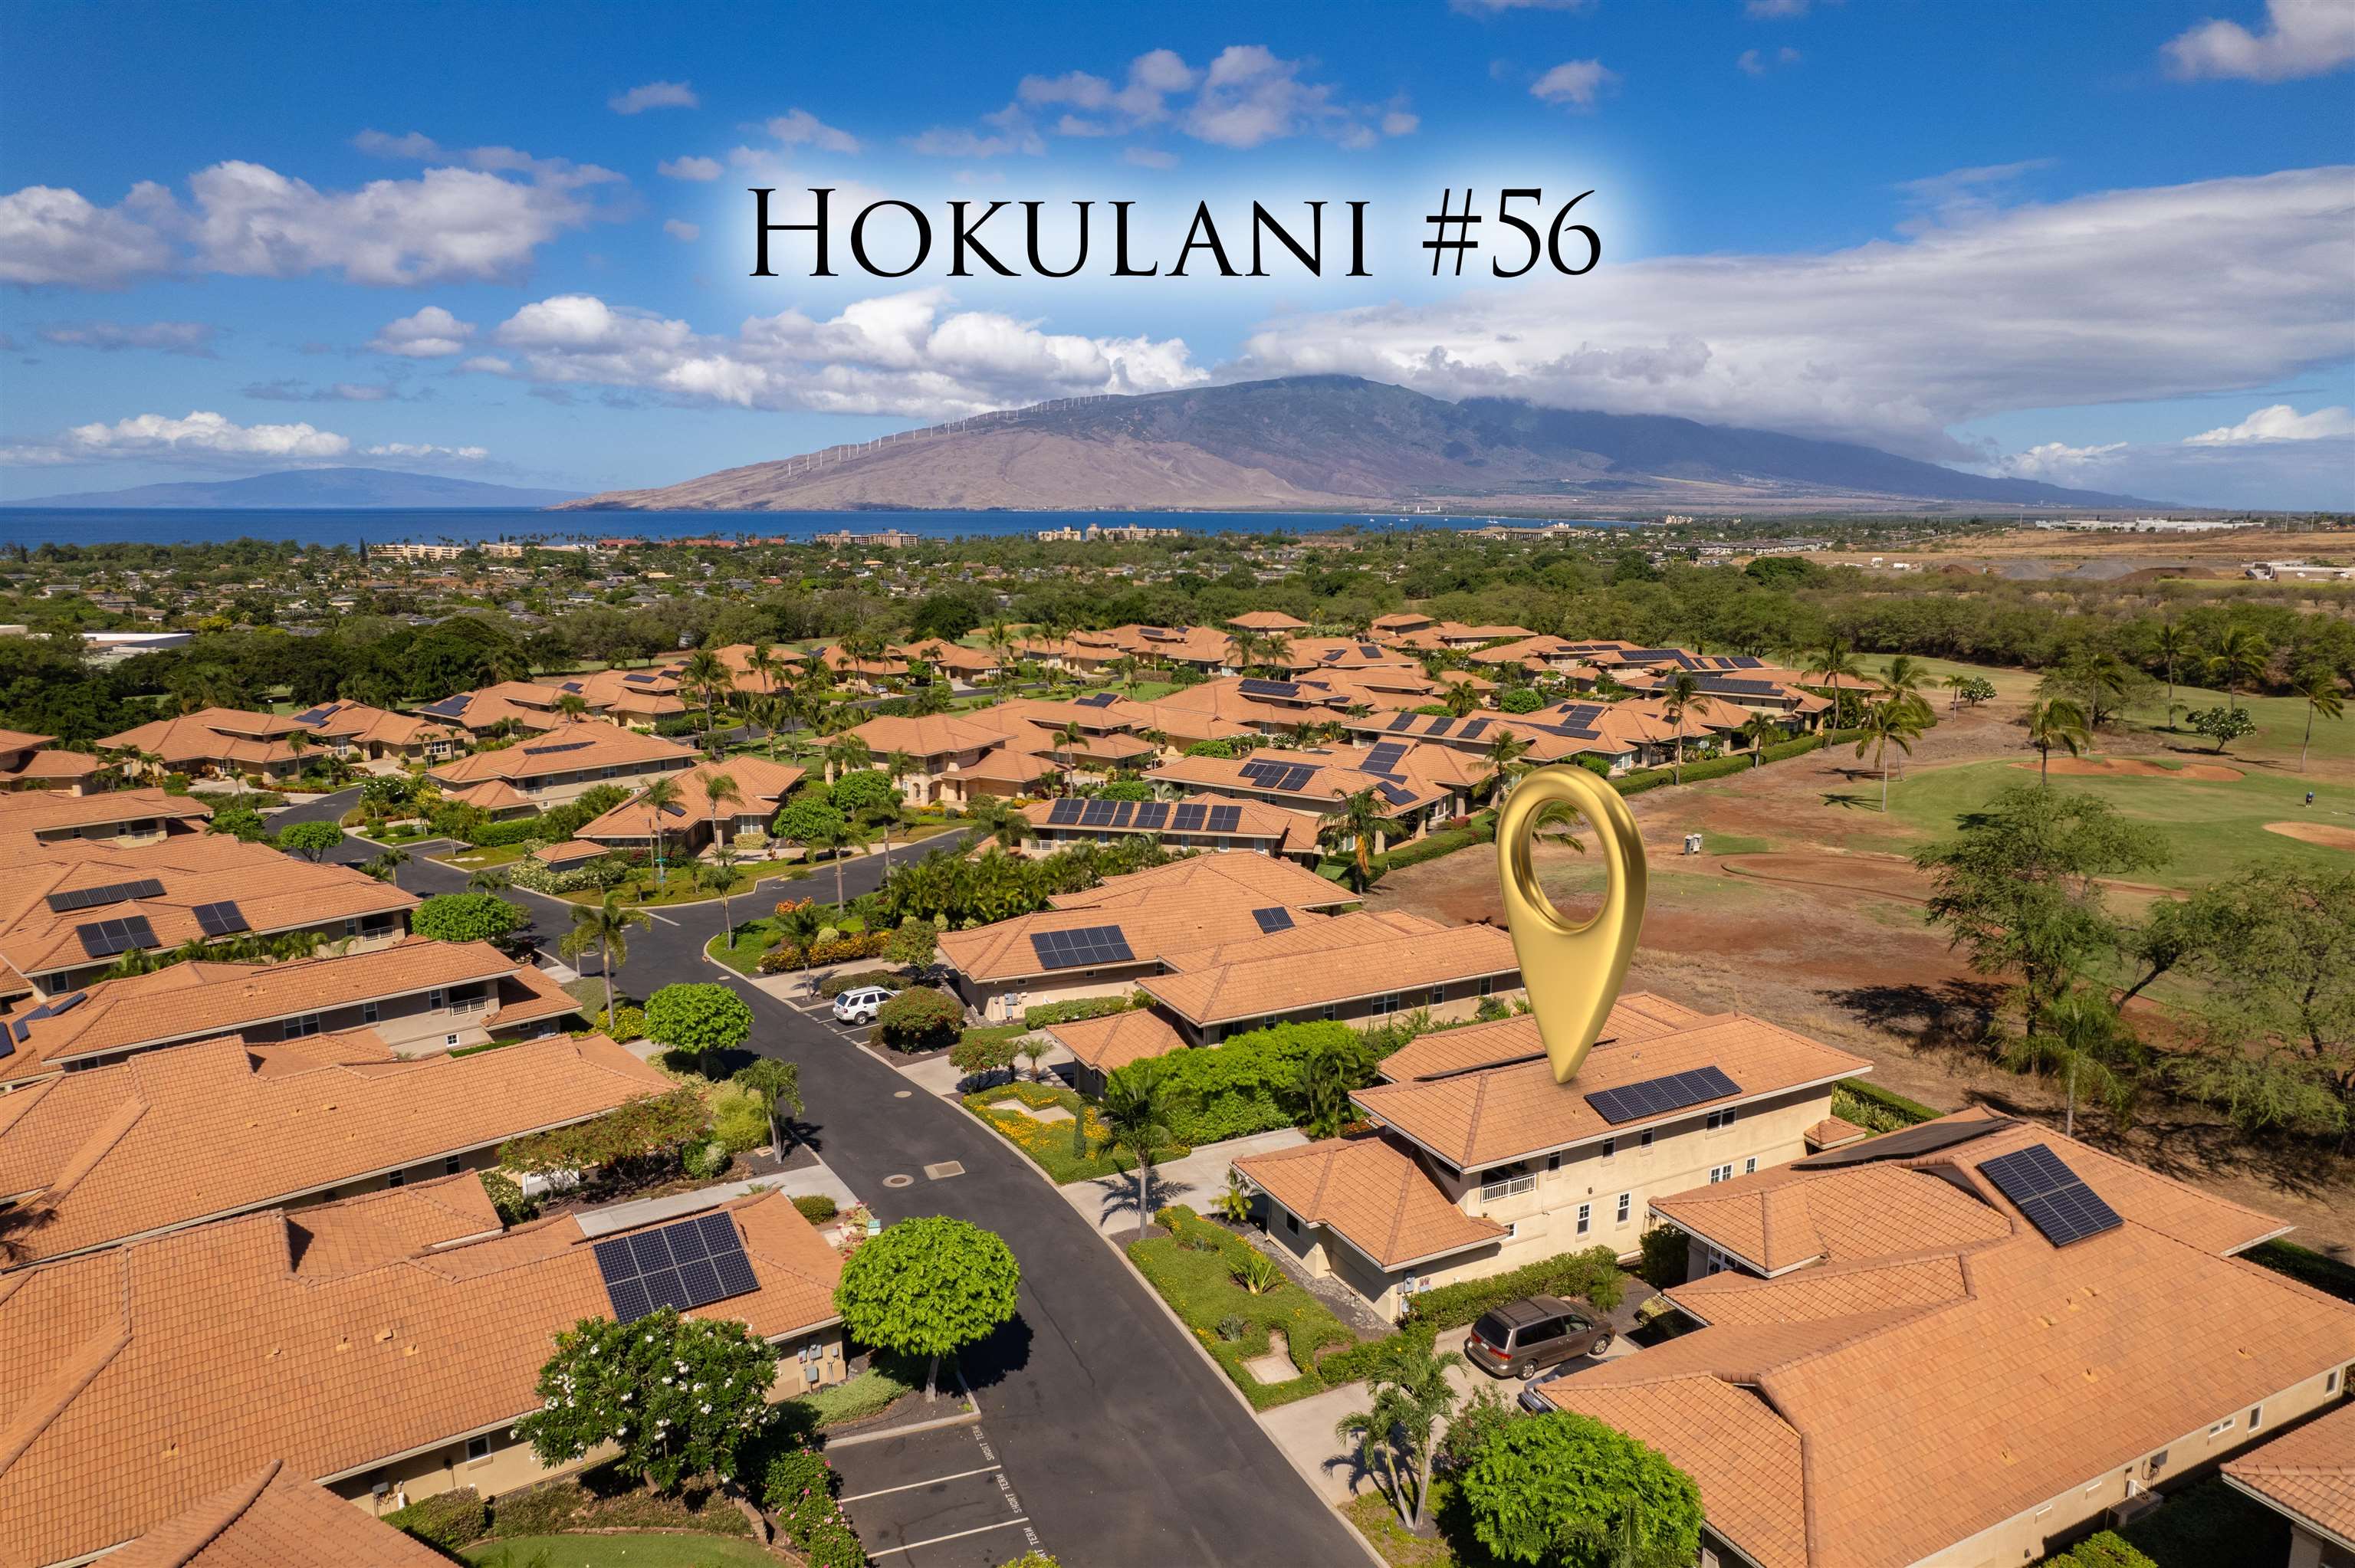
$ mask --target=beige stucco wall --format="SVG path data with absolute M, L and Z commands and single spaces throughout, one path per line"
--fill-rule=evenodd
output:
M 1005 982 L 975 981 L 958 971 L 954 983 L 961 1000 L 980 1012 L 986 1022 L 1007 1022 L 1018 1019 L 1026 1009 L 1050 1002 L 1115 995 L 1125 996 L 1135 990 L 1138 981 L 1157 970 L 1157 964 L 1149 962 L 1082 972 L 1069 981 L 1059 982 L 1043 976 Z M 1007 995 L 1015 999 L 1010 1007 L 1000 1002 Z
M 1181 1034 L 1192 1044 L 1210 1044 L 1279 1022 L 1316 1021 L 1327 1018 L 1361 1026 L 1376 1023 L 1426 1009 L 1434 1021 L 1449 1022 L 1473 1019 L 1485 997 L 1478 980 L 1451 981 L 1442 986 L 1414 988 L 1393 993 L 1396 1006 L 1382 1012 L 1380 997 L 1355 998 L 1334 1004 L 1329 1013 L 1323 1008 L 1275 1013 L 1199 1027 L 1184 1018 L 1174 1020 Z M 1508 1006 L 1524 994 L 1516 973 L 1494 977 L 1488 995 Z

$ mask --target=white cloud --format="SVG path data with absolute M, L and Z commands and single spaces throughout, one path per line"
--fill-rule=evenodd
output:
M 993 130 L 983 133 L 961 127 L 935 127 L 902 141 L 912 151 L 923 155 L 964 158 L 987 158 L 1018 154 L 1033 156 L 1043 154 L 1046 143 L 1018 103 L 982 117 Z
M 1517 395 L 1553 406 L 1664 414 L 1856 440 L 1942 461 L 1982 458 L 1949 435 L 1948 427 L 2009 410 L 2190 397 L 2272 385 L 2355 356 L 2355 270 L 2346 266 L 2346 168 L 2326 168 L 2100 194 L 1984 213 L 1832 252 L 1613 260 L 1607 241 L 1604 263 L 1581 279 L 1471 291 L 1446 302 L 1307 314 L 1266 324 L 1222 376 L 1351 372 L 1444 396 Z
M 507 376 L 513 374 L 513 366 L 509 361 L 496 356 L 482 355 L 468 358 L 462 363 L 459 368 L 468 372 L 498 376 Z
M 2169 443 L 2107 443 L 2080 446 L 2052 441 L 1977 466 L 1995 473 L 2171 503 L 2211 506 L 2343 511 L 2355 504 L 2355 418 L 2343 408 L 2300 418 L 2286 408 L 2268 408 L 2243 422 L 2261 432 L 2243 438 L 2235 426 Z M 2267 431 L 2294 424 L 2296 434 L 2275 435 Z
M 139 349 L 197 357 L 216 358 L 211 346 L 218 329 L 210 323 L 159 322 L 142 323 L 84 322 L 42 327 L 37 334 L 45 342 L 59 346 L 91 348 L 107 352 Z
M 171 208 L 172 198 L 163 186 L 142 181 L 116 208 L 99 207 L 72 189 L 35 185 L 0 196 L 0 281 L 27 285 L 66 284 L 90 288 L 117 288 L 133 277 L 167 271 L 175 265 L 171 247 L 153 220 Z
M 1546 72 L 1529 88 L 1532 95 L 1544 101 L 1567 104 L 1581 111 L 1593 109 L 1600 93 L 1618 81 L 1618 75 L 1602 65 L 1599 59 L 1590 58 L 1563 62 Z
M 404 394 L 395 386 L 384 383 L 339 383 L 319 387 L 299 378 L 282 378 L 250 384 L 242 388 L 242 396 L 260 400 L 285 402 L 373 402 L 406 400 Z
M 771 138 L 784 145 L 810 145 L 823 151 L 847 154 L 859 153 L 861 145 L 858 138 L 847 132 L 825 123 L 805 110 L 795 107 L 783 115 L 769 119 L 764 127 Z
M 2324 75 L 2355 61 L 2355 6 L 2343 0 L 2266 0 L 2268 27 L 2255 34 L 2237 22 L 2211 18 L 2171 40 L 2161 48 L 2171 74 L 2185 79 L 2224 78 L 2275 81 Z
M 673 107 L 699 108 L 699 99 L 688 83 L 658 80 L 636 87 L 613 96 L 608 101 L 609 108 L 619 114 L 634 115 L 649 109 Z
M 1179 162 L 1178 155 L 1165 150 L 1137 146 L 1131 146 L 1124 150 L 1123 158 L 1124 162 L 1136 166 L 1163 170 L 1177 166 Z
M 1785 47 L 1770 54 L 1758 48 L 1745 49 L 1736 59 L 1737 68 L 1746 74 L 1755 77 L 1765 75 L 1776 68 L 1796 65 L 1802 58 L 1800 52 L 1794 48 Z
M 699 238 L 700 229 L 698 225 L 675 218 L 665 220 L 663 228 L 666 234 L 682 242 L 692 242 Z
M 71 428 L 50 441 L 0 450 L 11 463 L 65 463 L 137 459 L 199 463 L 218 459 L 324 460 L 346 455 L 351 444 L 346 437 L 304 423 L 240 426 L 216 412 L 194 411 L 180 419 L 147 413 L 109 424 L 95 422 Z
M 2186 444 L 2200 445 L 2258 442 L 2303 441 L 2355 436 L 2355 415 L 2345 406 L 2328 407 L 2302 416 L 2290 405 L 2278 403 L 2255 411 L 2235 425 L 2222 427 L 2186 438 Z
M 371 458 L 422 461 L 480 462 L 490 457 L 487 449 L 479 446 L 452 447 L 425 444 L 394 442 L 374 445 L 364 449 L 363 454 Z
M 1181 339 L 1114 338 L 1049 333 L 996 312 L 956 311 L 945 290 L 925 289 L 854 302 L 830 320 L 816 321 L 795 311 L 746 319 L 731 337 L 699 334 L 684 321 L 613 305 L 591 295 L 554 296 L 522 307 L 492 334 L 514 359 L 504 370 L 550 387 L 600 386 L 648 391 L 679 404 L 951 418 L 1060 395 L 1166 390 L 1207 381 Z
M 359 151 L 370 156 L 410 161 L 432 161 L 443 158 L 446 154 L 438 142 L 421 132 L 412 132 L 399 136 L 372 129 L 365 129 L 353 138 L 353 144 Z
M 2059 442 L 2048 442 L 2004 459 L 1995 467 L 2006 476 L 2038 480 L 2074 487 L 2103 482 L 2101 475 L 2095 471 L 2114 466 L 2118 455 L 2129 450 L 2125 442 L 2073 447 Z
M 355 147 L 368 155 L 394 160 L 463 165 L 485 173 L 522 175 L 536 183 L 564 190 L 624 181 L 623 175 L 594 164 L 577 164 L 564 158 L 541 158 L 519 149 L 498 144 L 467 148 L 448 148 L 419 132 L 398 136 L 366 129 L 352 139 Z
M 378 352 L 411 358 L 448 357 L 462 354 L 475 330 L 475 323 L 458 320 L 447 310 L 438 306 L 426 306 L 410 315 L 389 323 L 378 332 L 368 346 Z
M 677 159 L 664 161 L 657 164 L 657 173 L 664 177 L 683 181 L 706 182 L 717 179 L 722 172 L 722 165 L 715 159 L 703 156 L 685 156 Z

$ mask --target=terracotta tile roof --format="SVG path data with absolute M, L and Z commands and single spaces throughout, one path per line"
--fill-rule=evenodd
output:
M 900 750 L 918 759 L 963 752 L 991 749 L 1007 744 L 1007 732 L 965 715 L 932 715 L 917 716 L 881 715 L 867 721 L 846 732 L 859 736 L 879 758 Z
M 1443 1193 L 1415 1157 L 1379 1136 L 1333 1139 L 1236 1160 L 1233 1167 L 1305 1222 L 1328 1226 L 1386 1270 L 1498 1241 L 1508 1234 L 1506 1225 L 1466 1214 Z
M 1408 799 L 1394 800 L 1377 793 L 1377 804 L 1386 814 L 1399 815 L 1426 808 L 1445 798 L 1445 789 L 1411 777 L 1371 774 L 1346 765 L 1347 759 L 1362 759 L 1362 754 L 1348 753 L 1346 759 L 1263 747 L 1248 758 L 1236 759 L 1180 756 L 1168 758 L 1145 772 L 1149 780 L 1222 794 L 1307 802 L 1317 809 L 1338 812 L 1346 798 L 1386 785 L 1404 791 Z M 1271 762 L 1288 762 L 1312 769 L 1299 783 L 1278 794 L 1241 770 Z
M 281 1457 L 294 1474 L 322 1480 L 370 1469 L 389 1456 L 506 1425 L 535 1404 L 534 1384 L 554 1331 L 611 1310 L 588 1237 L 573 1218 L 543 1221 L 479 1242 L 482 1184 L 470 1174 L 291 1214 L 270 1210 L 15 1274 L 0 1282 L 0 1563 L 32 1568 L 133 1540 Z M 840 1259 L 782 1194 L 763 1193 L 728 1205 L 759 1282 L 756 1292 L 716 1302 L 695 1315 L 740 1320 L 773 1340 L 831 1323 Z M 440 1200 L 472 1191 L 456 1212 Z
M 275 1458 L 156 1527 L 136 1542 L 104 1559 L 111 1568 L 447 1568 L 448 1558 L 290 1470 Z
M 463 728 L 416 715 L 389 711 L 355 702 L 327 704 L 305 713 L 317 713 L 320 716 L 303 726 L 323 738 L 398 746 L 417 745 L 434 738 L 456 742 L 464 739 Z
M 471 806 L 488 812 L 517 809 L 533 804 L 503 779 L 489 779 L 476 784 L 442 789 L 442 796 L 447 800 Z
M 1467 926 L 1370 940 L 1348 949 L 1346 959 L 1336 960 L 1327 949 L 1246 959 L 1178 974 L 1145 977 L 1138 984 L 1167 1006 L 1199 1025 L 1302 1010 L 1387 991 L 1409 992 L 1440 984 L 1514 972 L 1518 964 L 1508 935 L 1487 926 Z
M 1252 610 L 1229 618 L 1228 625 L 1244 630 L 1293 631 L 1306 629 L 1307 623 L 1281 612 L 1270 610 Z
M 114 1065 L 63 1075 L 1 1098 L 13 1114 L 0 1128 L 0 1194 L 39 1217 L 19 1234 L 17 1264 L 36 1262 L 287 1199 L 611 1111 L 634 1097 L 667 1093 L 671 1082 L 602 1035 L 554 1037 L 467 1055 L 389 1060 L 381 1046 L 356 1065 L 291 1061 L 265 1073 L 239 1039 L 225 1038 L 143 1054 Z
M 649 763 L 675 763 L 683 769 L 698 758 L 694 748 L 596 719 L 557 726 L 560 730 L 526 738 L 512 746 L 482 751 L 432 766 L 428 775 L 440 784 L 462 786 L 496 779 L 512 782 L 602 768 Z
M 2263 1500 L 2307 1529 L 2334 1538 L 2342 1550 L 2355 1550 L 2355 1405 L 2342 1402 L 2336 1408 L 2226 1463 L 2222 1470 L 2229 1482 Z
M 48 1072 L 71 1060 L 201 1038 L 294 1016 L 468 982 L 502 981 L 499 1006 L 483 1017 L 486 1023 L 506 1022 L 510 1006 L 519 1021 L 577 1010 L 578 1005 L 528 964 L 519 965 L 485 943 L 451 943 L 412 938 L 368 952 L 272 964 L 187 960 L 149 973 L 98 982 L 82 993 L 87 999 L 69 1012 L 34 1022 L 12 1054 L 0 1058 L 0 1079 L 25 1079 Z M 550 1012 L 559 999 L 568 1006 Z
M 56 737 L 52 736 L 16 731 L 0 726 L 0 752 L 28 750 L 49 745 Z
M 1836 1116 L 1825 1118 L 1810 1127 L 1804 1135 L 1804 1139 L 1812 1150 L 1823 1150 L 1841 1146 L 1870 1136 L 1870 1131 Z
M 16 766 L 0 769 L 9 779 L 22 780 L 80 780 L 96 773 L 105 765 L 99 758 L 84 753 L 49 749 L 30 752 Z
M 576 839 L 558 843 L 545 845 L 533 852 L 535 858 L 553 865 L 567 865 L 596 858 L 610 852 L 608 846 L 591 843 Z
M 705 763 L 682 772 L 665 776 L 677 787 L 676 808 L 660 813 L 660 826 L 665 834 L 681 832 L 692 824 L 722 821 L 722 809 L 715 805 L 706 787 L 709 780 L 723 775 L 735 784 L 738 793 L 724 808 L 725 820 L 731 823 L 740 817 L 773 818 L 787 794 L 805 777 L 804 768 L 747 755 L 718 763 Z M 641 803 L 642 794 L 577 829 L 577 838 L 596 841 L 612 839 L 651 840 L 656 829 L 656 813 Z
M 1893 1568 L 1926 1558 L 2153 1449 L 2355 1356 L 2355 1308 L 2223 1252 L 2247 1242 L 2260 1217 L 2040 1128 L 2011 1125 L 1932 1154 L 1806 1172 L 1785 1168 L 1733 1184 L 1800 1189 L 1829 1255 L 1854 1258 L 1763 1280 L 1727 1273 L 1672 1288 L 1671 1297 L 1710 1326 L 1631 1356 L 1542 1386 L 1547 1399 L 1601 1418 L 1662 1449 L 1698 1480 L 1711 1526 L 1765 1568 Z M 2122 1215 L 2123 1224 L 2060 1248 L 2048 1242 L 1977 1174 L 1980 1162 L 2031 1143 L 2047 1144 Z M 1950 1224 L 1947 1203 L 1899 1196 L 1891 1183 L 1907 1181 L 1982 1207 L 1991 1224 Z M 1919 1234 L 1892 1221 L 1892 1207 L 1927 1216 Z M 1837 1211 L 1816 1201 L 1833 1187 L 1848 1189 Z M 1656 1202 L 1664 1213 L 1692 1195 Z
M 346 865 L 318 863 L 225 836 L 190 834 L 144 845 L 86 850 L 66 857 L 26 861 L 12 868 L 5 893 L 0 893 L 0 957 L 27 977 L 109 961 L 93 958 L 76 933 L 97 921 L 145 916 L 155 935 L 155 951 L 170 951 L 192 940 L 214 940 L 194 916 L 197 906 L 233 899 L 250 934 L 265 936 L 373 915 L 396 914 L 415 908 L 420 898 Z M 50 907 L 49 897 L 147 882 L 162 884 L 155 895 L 59 911 Z
M 1541 1059 L 1437 1078 L 1372 1086 L 1352 1096 L 1361 1109 L 1461 1169 L 1476 1170 L 1610 1136 L 1632 1137 L 1647 1126 L 1700 1116 L 1712 1107 L 1870 1071 L 1870 1062 L 1746 1015 L 1732 1013 L 1667 1033 L 1595 1047 L 1571 1085 L 1556 1084 L 1550 1063 Z M 1738 1095 L 1614 1126 L 1589 1104 L 1587 1095 L 1709 1065 L 1720 1066 L 1740 1086 Z M 1486 1026 L 1504 1038 L 1508 1026 L 1524 1038 L 1535 1040 L 1534 1020 L 1514 1019 Z
M 1228 940 L 1167 951 L 1162 955 L 1165 967 L 1179 974 L 1242 963 L 1311 954 L 1357 950 L 1369 944 L 1388 942 L 1402 935 L 1415 935 L 1456 929 L 1405 910 L 1370 911 L 1359 909 L 1313 919 L 1296 920 L 1287 928 L 1273 933 L 1259 929 L 1255 922 L 1248 934 Z
M 225 708 L 205 708 L 189 714 L 155 721 L 104 738 L 98 743 L 102 747 L 133 749 L 161 758 L 166 765 L 230 761 L 253 766 L 290 760 L 296 755 L 282 737 L 297 726 L 292 718 Z
M 1279 906 L 1305 909 L 1328 908 L 1358 901 L 1358 895 L 1289 861 L 1249 851 L 1220 851 L 1187 856 L 1147 870 L 1107 878 L 1098 887 L 1050 896 L 1052 906 L 1063 909 L 1106 906 L 1198 886 L 1221 889 L 1227 896 L 1251 899 L 1253 906 Z
M 1383 1060 L 1379 1069 L 1383 1078 L 1399 1083 L 1540 1056 L 1544 1051 L 1534 1017 L 1523 1014 L 1487 1023 L 1475 1023 L 1420 1035 Z M 1622 994 L 1614 1003 L 1600 1036 L 1600 1044 L 1636 1044 L 1702 1022 L 1705 1015 L 1649 992 Z
M 973 980 L 984 983 L 1047 973 L 1030 938 L 1040 933 L 1118 926 L 1136 963 L 1156 962 L 1164 952 L 1236 938 L 1259 931 L 1249 906 L 1236 900 L 1231 886 L 1203 886 L 1160 892 L 1150 899 L 1108 907 L 1050 909 L 975 928 L 942 933 L 939 945 L 940 958 Z
M 1103 1017 L 1055 1023 L 1042 1031 L 1066 1048 L 1082 1065 L 1107 1075 L 1135 1061 L 1185 1048 L 1185 1042 L 1167 1021 L 1149 1008 L 1138 1008 Z

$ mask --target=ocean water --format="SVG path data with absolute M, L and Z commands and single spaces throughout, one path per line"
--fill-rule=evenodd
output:
M 749 537 L 805 541 L 821 533 L 900 530 L 924 537 L 1011 535 L 1092 523 L 1182 528 L 1190 532 L 1310 533 L 1353 525 L 1376 528 L 1472 528 L 1499 520 L 1486 514 L 1454 515 L 1372 514 L 929 511 L 767 512 L 547 512 L 530 509 L 445 510 L 431 509 L 83 509 L 0 508 L 0 546 L 111 543 L 177 544 L 250 538 L 334 546 L 392 542 L 463 543 L 520 539 L 570 542 L 607 537 Z M 1628 525 L 1613 519 L 1563 519 L 1582 525 Z

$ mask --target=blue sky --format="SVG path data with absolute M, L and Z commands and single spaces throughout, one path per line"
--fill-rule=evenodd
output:
M 2338 0 L 1969 6 L 1856 0 L 1395 4 L 1005 7 L 812 7 L 132 5 L 16 7 L 0 26 L 0 498 L 343 461 L 583 489 L 649 484 L 1039 397 L 1334 368 L 1423 388 L 1794 429 L 1986 470 L 2217 505 L 2355 506 L 2355 9 Z M 1371 202 L 1369 278 L 1074 280 L 860 277 L 750 279 L 750 185 L 837 187 L 837 208 L 891 196 L 944 218 L 948 200 L 1135 201 L 1142 249 L 1166 266 L 1198 200 L 1237 243 L 1254 198 L 1290 217 L 1309 198 Z M 1507 185 L 1576 194 L 1605 251 L 1584 278 L 1432 279 L 1415 240 L 1441 187 L 1473 185 L 1487 211 Z

